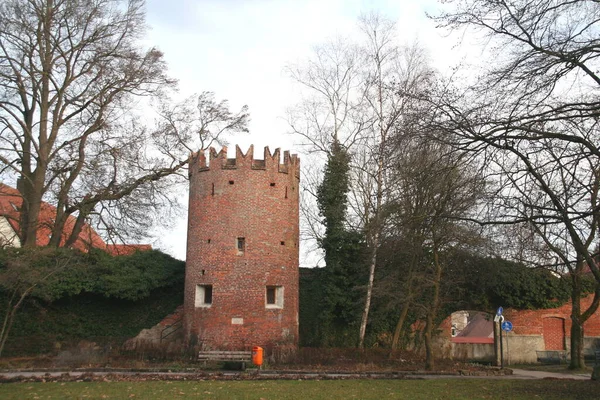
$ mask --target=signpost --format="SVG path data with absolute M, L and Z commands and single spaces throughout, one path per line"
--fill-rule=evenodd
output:
M 513 327 L 512 323 L 509 321 L 503 321 L 501 325 L 502 330 L 508 332 L 512 331 Z
M 512 323 L 509 321 L 503 321 L 501 324 L 501 330 L 507 332 L 507 335 L 508 333 L 508 332 L 512 331 L 513 327 Z M 510 359 L 509 354 L 509 344 L 508 335 L 507 336 L 507 355 L 508 359 Z
M 495 318 L 494 319 L 495 324 L 501 324 L 501 327 L 504 322 L 504 318 L 502 314 L 503 312 L 503 307 L 498 307 Z M 502 369 L 504 365 L 503 348 L 503 329 L 500 329 L 500 365 Z

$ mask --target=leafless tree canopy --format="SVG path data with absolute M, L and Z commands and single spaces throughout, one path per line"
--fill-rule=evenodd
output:
M 372 13 L 360 17 L 358 28 L 361 33 L 361 40 L 354 42 L 347 39 L 340 39 L 316 48 L 313 57 L 304 65 L 290 68 L 291 76 L 303 86 L 307 95 L 301 104 L 290 112 L 289 122 L 293 132 L 302 138 L 310 153 L 320 155 L 329 153 L 333 143 L 340 143 L 352 155 L 349 221 L 352 229 L 363 232 L 369 248 L 369 278 L 363 316 L 359 336 L 359 347 L 363 345 L 370 307 L 380 234 L 383 223 L 381 211 L 388 192 L 387 177 L 390 162 L 389 139 L 405 117 L 417 91 L 423 91 L 433 74 L 427 65 L 425 52 L 417 45 L 399 46 L 394 23 L 378 14 Z M 303 214 L 309 217 L 310 232 L 321 233 L 318 218 L 306 210 Z M 309 195 L 306 209 L 312 209 Z
M 580 367 L 583 362 L 580 344 L 573 342 L 582 336 L 581 325 L 598 307 L 600 300 L 600 272 L 597 264 L 599 209 L 598 199 L 600 154 L 598 145 L 600 138 L 598 119 L 600 108 L 600 3 L 590 0 L 523 0 L 513 1 L 472 0 L 451 2 L 452 11 L 435 18 L 443 26 L 458 30 L 467 29 L 481 34 L 486 39 L 494 60 L 483 72 L 476 85 L 467 89 L 450 85 L 440 86 L 436 92 L 434 124 L 444 132 L 444 138 L 458 148 L 477 153 L 481 159 L 493 188 L 484 218 L 486 223 L 509 224 L 517 228 L 532 246 L 526 254 L 530 260 L 568 274 L 573 283 L 573 299 L 572 367 Z M 593 303 L 587 310 L 578 310 L 581 293 L 580 275 L 589 269 L 599 283 Z
M 167 68 L 161 52 L 154 48 L 144 49 L 138 45 L 146 30 L 143 0 L 6 0 L 0 6 L 0 172 L 5 179 L 15 181 L 23 198 L 20 239 L 25 246 L 35 245 L 41 199 L 58 206 L 50 244 L 55 246 L 72 244 L 85 220 L 93 219 L 111 236 L 118 234 L 136 237 L 145 233 L 161 206 L 176 200 L 167 188 L 178 181 L 177 175 L 186 164 L 189 150 L 196 144 L 208 144 L 225 130 L 244 130 L 248 118 L 245 108 L 238 114 L 230 113 L 226 103 L 218 103 L 209 92 L 199 96 L 197 109 L 185 109 L 191 105 L 162 106 L 163 122 L 152 128 L 140 112 L 146 99 L 164 97 L 176 82 L 166 75 Z M 63 237 L 65 224 L 70 216 L 78 218 L 70 237 Z

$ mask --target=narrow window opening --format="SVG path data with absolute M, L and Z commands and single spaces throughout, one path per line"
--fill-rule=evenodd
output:
M 211 243 L 211 239 L 208 239 L 207 242 L 209 245 Z
M 281 245 L 285 245 L 285 241 L 281 241 L 280 244 Z
M 213 290 L 212 285 L 207 285 L 205 286 L 204 297 L 204 303 L 207 304 L 212 304 Z
M 196 285 L 195 307 L 209 307 L 212 305 L 213 295 L 213 285 Z
M 267 305 L 273 305 L 275 304 L 276 294 L 276 288 L 274 287 L 267 287 L 266 292 L 266 298 Z
M 288 197 L 288 189 L 286 185 L 285 190 L 285 197 L 283 198 L 287 199 Z
M 245 250 L 245 238 L 243 237 L 238 237 L 237 240 L 237 248 L 238 252 L 244 252 Z
M 233 179 L 232 181 L 231 179 L 229 182 L 230 185 L 233 185 L 234 183 Z
M 212 184 L 211 195 L 214 196 L 215 192 L 215 186 L 213 182 Z
M 266 308 L 283 308 L 283 286 L 266 286 L 265 299 L 266 304 Z
M 275 182 L 271 182 L 270 185 L 271 187 L 275 187 L 276 185 L 276 183 Z
M 205 275 L 206 271 L 206 270 L 203 269 L 201 272 L 202 275 Z

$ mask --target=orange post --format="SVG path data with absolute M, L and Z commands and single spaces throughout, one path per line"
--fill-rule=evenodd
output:
M 252 348 L 252 363 L 260 368 L 262 366 L 263 362 L 263 348 L 256 346 Z

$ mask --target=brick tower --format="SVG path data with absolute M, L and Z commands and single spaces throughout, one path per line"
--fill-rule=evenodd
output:
M 286 151 L 281 165 L 279 148 L 272 154 L 267 146 L 264 151 L 264 160 L 253 160 L 253 145 L 245 156 L 236 145 L 236 159 L 228 159 L 226 146 L 218 153 L 211 147 L 208 166 L 203 152 L 192 154 L 189 165 L 190 185 L 184 311 L 184 323 L 187 341 L 200 344 L 204 349 L 235 350 L 247 349 L 253 346 L 296 345 L 298 341 L 299 221 L 299 158 Z

